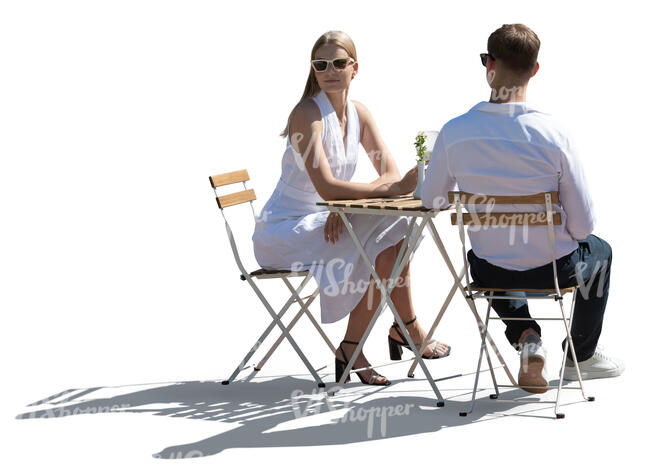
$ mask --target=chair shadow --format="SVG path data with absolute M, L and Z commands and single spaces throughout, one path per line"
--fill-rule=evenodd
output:
M 392 385 L 378 389 L 348 382 L 344 391 L 326 399 L 323 389 L 317 390 L 313 381 L 292 376 L 282 376 L 267 381 L 246 380 L 224 385 L 217 381 L 186 381 L 105 397 L 81 399 L 106 388 L 114 391 L 115 387 L 101 387 L 64 391 L 29 405 L 49 405 L 47 409 L 38 409 L 16 415 L 17 419 L 64 417 L 80 414 L 115 412 L 138 413 L 228 423 L 235 427 L 205 439 L 181 443 L 164 448 L 152 456 L 167 459 L 200 457 L 218 454 L 227 449 L 241 448 L 319 446 L 346 444 L 435 432 L 447 427 L 454 427 L 475 423 L 487 415 L 500 412 L 503 408 L 485 401 L 488 396 L 478 398 L 473 412 L 466 417 L 460 417 L 458 412 L 467 410 L 469 402 L 452 399 L 470 393 L 472 389 L 445 390 L 463 392 L 446 398 L 445 407 L 436 408 L 436 399 L 431 391 L 423 391 L 427 396 L 413 396 L 413 391 L 399 390 L 401 381 L 413 381 L 412 379 L 394 380 Z M 516 398 L 527 394 L 519 389 L 500 393 L 505 398 Z M 294 422 L 309 426 L 290 428 L 278 428 L 281 424 Z M 534 413 L 542 409 L 536 403 L 535 408 L 523 412 Z M 374 398 L 362 402 L 368 395 Z M 129 386 L 117 387 L 129 390 Z M 507 407 L 518 406 L 514 402 Z

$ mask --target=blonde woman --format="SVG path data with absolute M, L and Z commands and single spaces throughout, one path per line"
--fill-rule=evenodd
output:
M 331 323 L 350 315 L 345 337 L 336 352 L 335 363 L 337 382 L 379 303 L 381 295 L 350 236 L 338 215 L 314 203 L 324 200 L 387 197 L 410 193 L 414 190 L 417 180 L 415 167 L 401 177 L 395 161 L 381 138 L 371 114 L 363 104 L 349 99 L 349 88 L 359 69 L 355 46 L 350 37 L 341 31 L 330 31 L 319 37 L 312 49 L 310 71 L 302 98 L 292 111 L 282 136 L 287 136 L 287 145 L 282 161 L 282 173 L 275 190 L 261 212 L 253 236 L 255 255 L 261 267 L 280 269 L 309 269 L 319 285 L 322 323 Z M 356 214 L 350 216 L 351 223 L 381 279 L 388 279 L 409 223 L 409 218 Z M 390 296 L 415 343 L 421 344 L 427 334 L 415 318 L 411 297 L 409 267 L 407 263 Z M 356 165 L 359 142 L 363 146 L 379 176 L 371 183 L 350 182 Z M 402 346 L 408 346 L 395 322 L 389 331 L 390 358 L 399 359 Z M 364 384 L 387 385 L 391 382 L 371 368 L 356 373 Z M 449 355 L 450 346 L 432 340 L 424 352 L 424 358 L 439 358 Z M 362 351 L 355 363 L 355 368 L 370 366 Z

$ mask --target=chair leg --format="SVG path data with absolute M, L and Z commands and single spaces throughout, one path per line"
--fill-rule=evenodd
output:
M 564 350 L 560 373 L 560 377 L 558 385 L 558 390 L 555 407 L 556 418 L 565 418 L 564 414 L 558 412 L 559 407 L 560 393 L 563 383 L 564 373 L 568 352 L 570 349 L 572 356 L 572 358 L 576 367 L 579 386 L 583 397 L 587 401 L 594 401 L 595 397 L 589 397 L 585 395 L 584 388 L 576 355 L 571 334 L 576 297 L 576 293 L 574 290 L 573 294 L 571 307 L 568 324 L 565 315 L 562 300 L 558 300 L 563 321 L 567 335 L 567 342 Z
M 262 359 L 254 368 L 256 371 L 260 371 L 267 361 L 277 348 L 284 338 L 284 334 L 281 334 Z M 286 328 L 290 332 L 305 311 L 305 308 L 301 308 Z M 311 295 L 306 305 L 309 306 L 313 301 L 318 293 L 318 288 L 313 295 Z
M 275 324 L 278 326 L 316 381 L 319 387 L 326 387 L 318 374 L 288 331 L 280 319 L 294 301 L 294 296 L 290 297 L 280 311 L 277 314 L 270 305 L 268 301 L 250 277 L 246 275 L 246 279 L 273 319 Z M 264 334 L 262 339 L 259 340 L 240 365 L 233 373 L 229 379 L 221 382 L 228 385 L 237 375 L 254 352 L 271 330 L 271 325 Z M 308 274 L 298 287 L 297 291 L 298 295 L 304 288 L 311 276 Z
M 514 378 L 506 362 L 498 348 L 496 344 L 489 333 L 488 331 L 486 334 L 486 339 L 492 349 L 497 357 L 508 378 L 512 385 L 516 385 L 517 383 Z M 482 332 L 484 325 L 479 316 L 475 305 L 475 301 L 471 299 L 467 299 L 470 307 L 474 315 L 480 332 Z
M 467 412 L 459 412 L 459 415 L 464 417 L 472 413 L 475 403 L 477 389 L 480 372 L 481 369 L 482 359 L 484 351 L 488 352 L 487 351 L 485 341 L 486 343 L 486 338 L 488 327 L 490 309 L 490 305 L 488 305 L 488 309 L 486 313 L 486 317 L 481 334 L 481 345 L 475 378 L 472 395 L 471 405 Z
M 308 308 L 311 303 L 314 299 L 310 299 L 305 305 L 299 297 L 296 291 L 286 277 L 283 280 L 297 300 L 299 304 L 307 315 L 310 320 L 333 353 L 334 354 L 336 353 L 336 349 L 314 317 Z M 316 289 L 312 294 L 315 298 L 319 293 L 319 289 Z
M 336 353 L 336 349 L 329 338 L 327 336 L 322 328 L 318 323 L 310 311 L 306 310 L 305 312 L 310 320 L 325 342 L 334 355 Z
M 246 364 L 266 338 L 270 332 L 277 323 L 273 320 L 267 327 L 257 340 L 249 351 L 227 380 L 222 381 L 222 384 L 226 385 L 233 381 L 236 378 L 240 371 L 244 370 Z
M 496 393 L 490 394 L 490 399 L 496 399 L 499 397 L 500 393 L 498 387 L 494 370 L 489 353 L 489 350 L 486 346 L 486 357 L 490 371 L 493 384 Z
M 490 371 L 491 377 L 495 391 L 495 393 L 489 396 L 492 399 L 497 399 L 499 395 L 499 391 L 494 370 L 489 353 L 489 350 L 486 346 L 485 352 L 488 365 Z M 492 299 L 488 299 L 487 322 L 490 318 L 491 309 L 491 305 Z M 487 323 L 486 326 L 486 337 L 488 336 L 487 331 Z M 490 292 L 490 296 L 491 298 L 494 292 Z
M 486 339 L 497 357 L 507 376 L 512 385 L 516 385 L 517 383 L 514 378 L 506 362 L 498 348 L 496 344 L 489 333 L 488 331 L 486 334 Z M 482 332 L 484 325 L 480 318 L 473 299 L 466 299 L 471 310 L 474 315 L 480 332 Z

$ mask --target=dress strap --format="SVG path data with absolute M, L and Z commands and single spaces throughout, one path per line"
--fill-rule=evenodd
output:
M 334 112 L 332 107 L 323 90 L 321 90 L 317 95 L 312 98 L 315 102 L 319 108 L 320 112 L 323 119 L 332 112 Z

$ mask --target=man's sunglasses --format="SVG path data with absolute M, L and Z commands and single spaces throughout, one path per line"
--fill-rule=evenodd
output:
M 326 71 L 329 63 L 332 63 L 334 69 L 338 70 L 342 70 L 346 68 L 348 64 L 352 64 L 356 61 L 351 58 L 339 58 L 332 60 L 327 60 L 321 59 L 311 60 L 311 64 L 313 68 L 316 72 L 322 72 Z
M 483 66 L 486 67 L 487 63 L 487 59 L 488 57 L 494 61 L 496 59 L 489 53 L 481 53 L 480 55 L 481 61 Z

